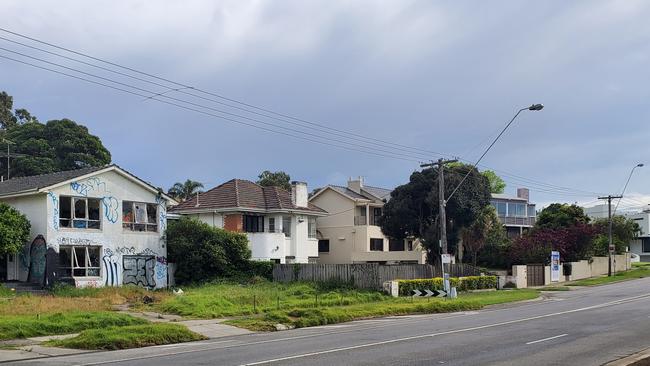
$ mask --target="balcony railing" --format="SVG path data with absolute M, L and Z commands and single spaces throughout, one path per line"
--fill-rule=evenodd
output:
M 363 225 L 367 225 L 368 221 L 367 220 L 367 216 L 355 216 L 354 219 L 354 225 L 356 226 Z
M 530 226 L 534 226 L 536 219 L 536 217 L 523 217 L 503 216 L 499 216 L 500 221 L 505 225 L 509 225 Z

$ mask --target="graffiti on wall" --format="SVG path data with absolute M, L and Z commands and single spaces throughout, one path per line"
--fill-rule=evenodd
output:
M 168 258 L 160 256 L 162 257 L 156 257 L 156 261 L 155 268 L 156 279 L 159 284 L 163 284 L 166 283 L 167 277 L 167 259 Z
M 30 263 L 28 277 L 28 282 L 35 283 L 43 285 L 45 282 L 46 258 L 47 249 L 46 245 L 46 241 L 42 235 L 38 235 L 30 245 Z
M 59 230 L 59 202 L 58 198 L 54 193 L 50 192 L 48 192 L 48 196 L 51 201 L 52 207 L 52 214 L 51 225 L 54 230 Z
M 57 244 L 60 245 L 69 245 L 80 246 L 101 245 L 95 241 L 91 239 L 82 238 L 64 237 L 61 237 L 57 238 Z
M 159 207 L 159 224 L 161 232 L 165 230 L 166 228 L 167 219 L 166 212 L 166 201 L 161 195 L 157 195 L 159 196 L 156 196 L 156 203 Z
M 70 184 L 71 189 L 78 194 L 84 196 L 88 196 L 89 193 L 110 193 L 105 182 L 103 182 L 100 178 L 96 177 L 92 177 L 79 182 L 75 181 Z
M 92 193 L 98 196 L 102 195 L 101 200 L 104 210 L 104 215 L 109 222 L 116 223 L 119 217 L 119 200 L 110 194 L 111 193 L 107 188 L 107 184 L 99 178 L 95 177 L 91 177 L 82 181 L 77 181 L 70 183 L 71 190 L 80 195 L 86 197 L 91 193 Z
M 102 260 L 104 264 L 105 272 L 105 286 L 119 286 L 119 259 L 117 254 L 113 252 L 110 248 L 104 248 L 104 255 Z
M 123 256 L 123 284 L 132 284 L 151 288 L 156 286 L 154 279 L 155 273 L 156 258 L 153 256 L 139 256 Z
M 104 196 L 102 199 L 102 203 L 104 210 L 104 215 L 108 221 L 112 223 L 116 223 L 118 219 L 118 214 L 119 202 L 115 197 L 111 196 Z

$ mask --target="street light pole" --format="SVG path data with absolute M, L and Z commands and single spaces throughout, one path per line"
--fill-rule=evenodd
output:
M 643 163 L 639 163 L 633 167 L 628 177 L 623 189 L 621 193 L 621 197 L 618 200 L 614 210 L 614 214 L 615 214 L 617 209 L 629 183 L 632 176 L 636 168 L 639 168 L 644 166 L 644 164 Z

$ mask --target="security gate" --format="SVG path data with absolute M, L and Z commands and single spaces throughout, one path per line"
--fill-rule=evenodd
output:
M 528 264 L 527 267 L 527 287 L 540 286 L 545 286 L 545 274 L 544 272 L 545 268 L 543 264 Z

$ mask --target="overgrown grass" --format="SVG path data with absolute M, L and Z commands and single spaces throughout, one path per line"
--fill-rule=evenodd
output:
M 314 308 L 318 306 L 339 306 L 387 301 L 392 298 L 377 291 L 361 290 L 349 288 L 334 288 L 330 286 L 311 283 L 297 283 L 283 284 L 264 281 L 256 284 L 217 283 L 189 288 L 183 288 L 184 292 L 182 296 L 167 297 L 153 306 L 157 311 L 195 318 L 214 318 L 256 314 L 286 309 L 301 308 Z
M 12 291 L 12 289 L 4 286 L 5 285 L 0 284 L 0 298 L 9 298 L 15 296 L 15 291 Z
M 151 323 L 149 324 L 124 326 L 118 327 L 107 327 L 99 329 L 91 329 L 82 331 L 78 336 L 66 339 L 47 341 L 47 345 L 70 348 L 85 349 L 94 349 L 111 350 L 133 348 L 157 345 L 196 341 L 206 339 L 205 337 L 189 330 L 184 325 L 165 323 Z
M 14 339 L 50 335 L 66 334 L 75 333 L 86 329 L 145 324 L 147 321 L 124 314 L 107 312 L 70 311 L 70 312 L 41 315 L 35 313 L 31 315 L 6 315 L 0 316 L 0 340 Z
M 634 263 L 632 269 L 628 271 L 623 272 L 619 272 L 610 276 L 606 276 L 597 277 L 574 281 L 566 284 L 569 286 L 592 286 L 628 280 L 650 277 L 650 263 Z
M 253 330 L 275 330 L 275 325 L 279 323 L 299 327 L 304 327 L 339 323 L 359 319 L 392 315 L 399 315 L 425 313 L 438 313 L 473 310 L 477 310 L 489 305 L 538 298 L 539 292 L 535 290 L 514 290 L 512 291 L 503 291 L 463 294 L 458 299 L 429 299 L 391 298 L 381 302 L 353 304 L 355 305 L 309 308 L 296 308 L 288 310 L 279 310 L 270 311 L 262 316 L 251 316 L 227 321 L 226 323 Z

